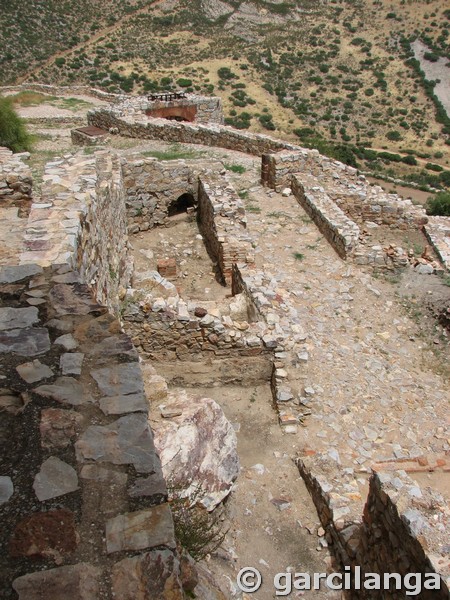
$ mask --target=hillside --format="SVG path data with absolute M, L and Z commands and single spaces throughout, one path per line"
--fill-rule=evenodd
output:
M 0 18 L 7 23 L 1 27 L 3 42 L 10 50 L 0 65 L 0 77 L 4 83 L 23 79 L 62 84 L 87 83 L 106 90 L 133 93 L 180 88 L 220 95 L 224 101 L 227 123 L 258 132 L 268 130 L 290 139 L 317 140 L 318 136 L 334 142 L 404 152 L 411 151 L 445 165 L 449 127 L 436 120 L 436 109 L 419 74 L 407 60 L 411 55 L 408 42 L 418 37 L 429 46 L 432 61 L 437 55 L 450 57 L 448 42 L 450 15 L 444 0 L 341 1 L 321 2 L 306 0 L 289 1 L 173 0 L 131 2 L 103 0 L 57 3 L 50 0 L 31 2 L 27 16 L 20 12 L 18 0 L 13 0 Z

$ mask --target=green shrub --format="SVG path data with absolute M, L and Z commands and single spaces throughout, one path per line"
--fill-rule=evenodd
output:
M 386 135 L 387 139 L 391 140 L 392 141 L 397 141 L 401 140 L 401 134 L 397 131 L 388 131 Z
M 425 168 L 436 172 L 440 172 L 444 170 L 442 166 L 432 163 L 426 163 Z
M 192 84 L 192 80 L 184 78 L 179 78 L 176 83 L 179 87 L 186 88 L 190 87 Z
M 225 80 L 229 80 L 237 78 L 237 77 L 230 69 L 226 67 L 221 67 L 223 68 L 219 68 L 217 72 L 220 79 Z
M 402 158 L 402 162 L 408 165 L 413 165 L 413 166 L 418 164 L 416 159 L 414 156 L 410 155 L 407 156 Z
M 450 192 L 438 192 L 433 196 L 428 198 L 426 208 L 427 214 L 431 215 L 446 216 L 450 216 Z
M 18 116 L 13 107 L 11 101 L 7 98 L 0 98 L 0 146 L 5 146 L 14 152 L 19 152 L 31 150 L 31 137 L 27 131 L 23 120 Z

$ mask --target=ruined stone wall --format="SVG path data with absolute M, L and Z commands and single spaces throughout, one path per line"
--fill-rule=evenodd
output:
M 94 156 L 84 157 L 77 156 L 48 163 L 44 174 L 41 200 L 32 204 L 25 236 L 25 249 L 20 258 L 20 264 L 36 263 L 46 267 L 53 264 L 64 265 L 79 272 L 81 281 L 89 284 L 94 291 L 98 300 L 117 312 L 119 304 L 118 298 L 124 293 L 130 278 L 130 266 L 127 256 L 127 224 L 123 183 L 119 161 L 116 156 L 108 152 L 98 152 Z
M 298 459 L 297 464 L 314 502 L 326 534 L 326 538 L 341 569 L 351 567 L 353 589 L 345 594 L 350 600 L 398 600 L 407 598 L 406 589 L 376 590 L 355 589 L 355 567 L 360 567 L 362 582 L 366 573 L 398 573 L 403 577 L 408 573 L 437 573 L 441 578 L 441 590 L 423 590 L 419 597 L 425 599 L 448 598 L 450 586 L 450 565 L 441 557 L 447 555 L 445 534 L 449 517 L 444 497 L 428 488 L 423 490 L 404 471 L 390 472 L 376 472 L 371 475 L 367 500 L 364 507 L 360 496 L 354 489 L 352 468 L 330 478 L 330 455 L 317 455 Z
M 235 191 L 226 180 L 217 177 L 202 175 L 199 181 L 198 202 L 198 216 L 199 228 L 204 238 L 205 244 L 210 254 L 218 264 L 223 280 L 227 285 L 231 285 L 233 264 L 238 263 L 254 265 L 254 255 L 250 237 L 246 231 L 246 221 L 244 205 L 237 195 Z
M 117 102 L 127 96 L 123 94 L 116 94 L 105 92 L 101 90 L 87 86 L 80 85 L 68 86 L 61 86 L 33 83 L 24 83 L 24 84 L 12 86 L 4 86 L 0 87 L 0 95 L 19 93 L 25 91 L 32 91 L 39 92 L 44 94 L 60 96 L 86 95 L 95 97 L 108 102 Z
M 440 591 L 422 590 L 420 597 L 426 600 L 448 599 L 450 587 L 450 564 L 440 556 L 445 542 L 445 528 L 440 529 L 444 537 L 439 539 L 439 525 L 443 526 L 449 516 L 445 514 L 445 501 L 440 495 L 430 490 L 423 490 L 403 473 L 387 473 L 379 472 L 371 477 L 369 493 L 364 513 L 364 533 L 357 551 L 356 558 L 365 572 L 395 572 L 404 576 L 408 573 L 439 573 L 442 577 Z M 388 598 L 394 600 L 405 598 L 405 591 L 392 591 L 388 594 L 366 594 L 371 598 Z
M 150 119 L 146 117 L 120 116 L 108 108 L 99 108 L 88 112 L 88 123 L 97 127 L 108 130 L 113 127 L 120 135 L 140 139 L 151 139 L 160 140 L 171 143 L 188 143 L 201 144 L 214 147 L 221 147 L 239 151 L 259 156 L 265 153 L 275 152 L 284 149 L 296 149 L 293 145 L 266 136 L 244 132 L 222 125 L 207 125 L 173 122 L 162 119 Z
M 332 159 L 322 156 L 315 150 L 303 150 L 299 152 L 283 152 L 262 156 L 262 168 L 261 175 L 262 183 L 274 189 L 280 190 L 284 186 L 290 186 L 293 173 L 300 180 L 305 188 L 309 188 L 320 185 L 332 201 L 351 219 L 361 224 L 365 221 L 369 221 L 402 229 L 415 229 L 426 223 L 428 219 L 423 208 L 414 206 L 411 200 L 406 200 L 395 194 L 388 194 L 379 186 L 369 184 L 364 176 L 359 174 L 357 170 Z
M 145 392 L 137 353 L 113 316 L 94 300 L 88 286 L 74 283 L 78 275 L 57 267 L 43 269 L 35 264 L 0 268 L 0 354 L 6 366 L 1 393 L 2 423 L 1 427 L 0 528 L 0 586 L 4 600 L 42 600 L 46 598 L 66 598 L 72 600 L 97 600 L 101 598 L 162 598 L 170 588 L 172 600 L 184 600 L 180 565 L 183 561 L 177 551 L 166 488 L 148 420 L 149 403 L 164 401 L 168 389 L 151 368 L 147 370 L 148 386 Z M 30 299 L 39 301 L 30 307 Z
M 32 181 L 31 170 L 23 160 L 30 158 L 28 153 L 13 154 L 9 149 L 0 146 L 0 203 L 2 207 L 7 206 L 15 206 L 20 208 L 19 214 L 26 215 L 31 204 L 32 192 Z
M 342 177 L 348 182 L 357 182 L 359 179 L 358 171 L 354 168 L 335 160 L 324 156 L 314 149 L 305 149 L 297 147 L 295 151 L 282 151 L 275 154 L 263 154 L 262 161 L 261 180 L 262 184 L 274 189 L 281 190 L 281 188 L 290 185 L 291 178 L 291 174 L 296 173 L 308 173 L 321 179 L 321 182 L 327 181 L 332 181 Z
M 197 185 L 196 178 L 192 170 L 185 161 L 159 161 L 154 158 L 146 158 L 140 157 L 128 157 L 122 159 L 122 168 L 126 197 L 128 228 L 130 234 L 145 231 L 155 226 L 163 225 L 167 222 L 169 206 L 182 195 L 186 193 L 192 194 L 195 201 L 197 197 Z
M 181 298 L 151 299 L 128 305 L 122 315 L 125 329 L 132 339 L 134 345 L 145 358 L 161 361 L 204 361 L 208 359 L 223 358 L 252 357 L 268 354 L 263 340 L 246 325 L 247 331 L 238 331 L 230 317 L 215 317 L 192 302 L 186 303 Z
M 305 188 L 300 180 L 297 176 L 292 175 L 291 183 L 292 191 L 300 204 L 316 224 L 319 229 L 341 257 L 345 259 L 353 254 L 358 244 L 359 232 L 358 226 L 346 216 L 344 212 L 330 199 L 323 189 L 319 188 L 313 188 L 305 190 Z
M 152 118 L 175 116 L 183 117 L 188 121 L 193 121 L 204 124 L 223 124 L 223 119 L 222 100 L 218 97 L 206 96 L 202 96 L 195 94 L 186 94 L 184 98 L 169 100 L 156 99 L 152 101 L 149 96 L 123 96 L 110 110 L 118 117 L 130 117 L 138 120 L 146 115 Z

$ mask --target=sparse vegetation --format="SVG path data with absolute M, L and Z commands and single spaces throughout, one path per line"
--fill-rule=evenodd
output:
M 13 107 L 11 100 L 7 98 L 0 97 L 0 146 L 5 146 L 14 152 L 30 151 L 31 147 L 31 137 L 27 131 L 25 124 L 21 118 L 17 114 Z
M 224 509 L 219 507 L 210 513 L 201 506 L 201 500 L 207 494 L 200 485 L 194 487 L 187 497 L 184 490 L 191 488 L 189 482 L 179 483 L 172 480 L 167 483 L 170 506 L 174 522 L 176 539 L 189 553 L 197 561 L 202 559 L 220 546 L 226 536 L 227 530 L 224 526 Z
M 428 198 L 426 207 L 428 215 L 450 216 L 450 192 L 439 192 L 434 195 L 435 196 Z
M 241 174 L 243 174 L 246 170 L 246 168 L 244 166 L 236 164 L 224 164 L 225 169 L 234 173 Z

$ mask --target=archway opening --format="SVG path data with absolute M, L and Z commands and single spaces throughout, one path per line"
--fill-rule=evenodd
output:
M 168 216 L 171 217 L 178 215 L 183 214 L 187 212 L 188 208 L 194 207 L 194 198 L 192 194 L 188 193 L 185 193 L 180 196 L 168 206 Z

